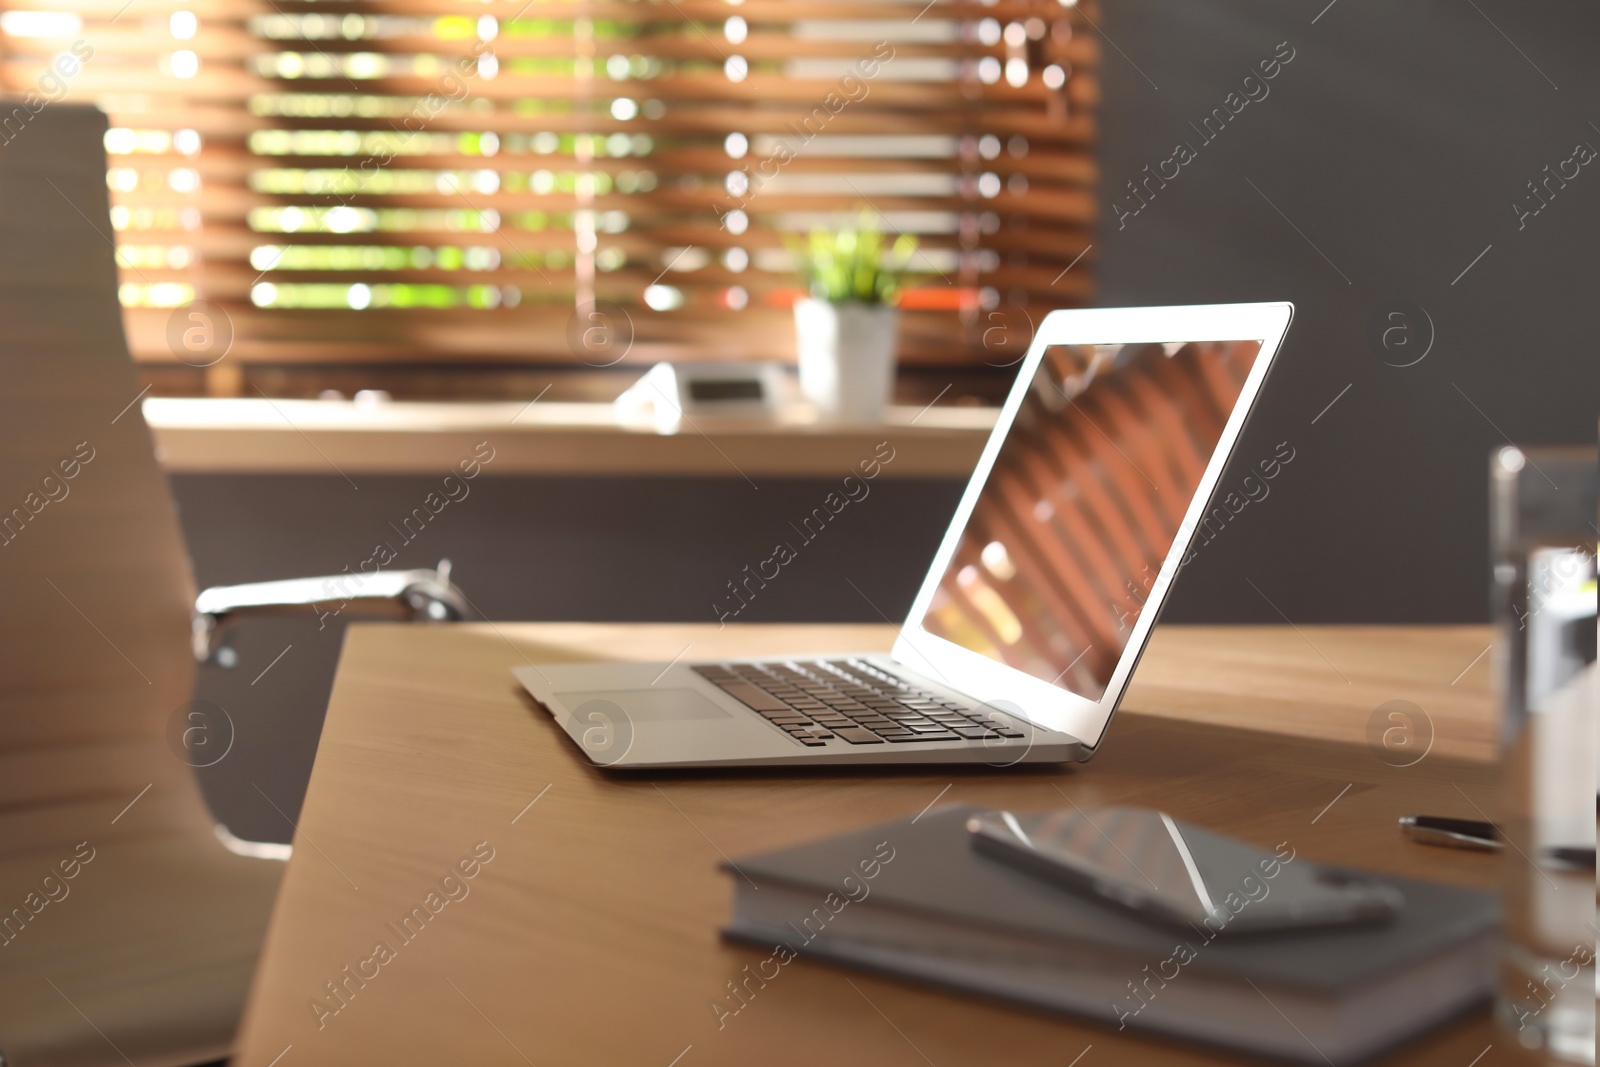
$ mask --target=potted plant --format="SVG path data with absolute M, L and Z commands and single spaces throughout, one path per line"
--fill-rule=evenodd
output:
M 824 418 L 855 422 L 881 422 L 892 392 L 898 333 L 898 308 L 894 306 L 907 265 L 916 248 L 915 237 L 903 233 L 886 245 L 884 234 L 864 215 L 860 226 L 832 232 L 813 231 L 806 242 L 795 241 L 791 245 L 807 295 L 795 303 L 795 317 L 801 390 Z

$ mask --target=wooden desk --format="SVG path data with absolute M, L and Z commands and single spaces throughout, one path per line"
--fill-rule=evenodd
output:
M 1395 817 L 1409 810 L 1464 815 L 1492 805 L 1487 686 L 1486 628 L 1218 628 L 1161 630 L 1100 755 L 1072 769 L 800 773 L 796 771 L 609 777 L 583 763 L 566 737 L 522 695 L 508 668 L 530 659 L 703 656 L 887 648 L 890 627 L 521 625 L 443 627 L 359 626 L 350 629 L 313 774 L 234 1063 L 249 1067 L 370 1064 L 705 1065 L 713 1064 L 1066 1065 L 1092 1044 L 1083 1064 L 1226 1064 L 1227 1056 L 800 960 L 720 1030 L 709 1004 L 762 953 L 718 940 L 731 897 L 719 860 L 910 814 L 939 801 L 1022 807 L 1061 806 L 1060 788 L 1077 802 L 1152 804 L 1269 846 L 1288 839 L 1304 856 L 1489 887 L 1496 877 L 1493 857 L 1415 845 L 1396 833 Z M 1508 1051 L 1481 1014 L 1397 1053 L 1386 1062 L 1495 1067 Z M 1364 741 L 1373 709 L 1394 698 L 1422 705 L 1438 729 L 1432 752 L 1415 765 Z M 448 903 L 408 945 L 388 929 L 481 842 L 494 851 L 461 900 Z M 396 956 L 319 1027 L 311 1002 L 384 940 Z

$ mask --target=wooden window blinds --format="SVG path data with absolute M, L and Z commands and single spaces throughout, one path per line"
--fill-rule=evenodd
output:
M 575 364 L 630 358 L 792 358 L 789 304 L 798 291 L 784 235 L 871 220 L 919 236 L 915 286 L 903 297 L 902 362 L 981 365 L 994 310 L 1023 307 L 1033 316 L 1089 297 L 1097 47 L 1092 6 L 1055 0 L 742 0 L 0 0 L 0 143 L 22 135 L 34 110 L 61 98 L 97 102 L 110 116 L 108 179 L 130 339 L 140 360 L 197 364 L 170 337 L 175 310 L 201 300 L 221 310 L 234 364 Z M 599 321 L 611 332 L 598 347 L 585 327 Z

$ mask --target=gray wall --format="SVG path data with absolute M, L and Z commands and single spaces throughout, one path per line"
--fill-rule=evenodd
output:
M 1520 443 L 1596 442 L 1596 318 L 1600 224 L 1600 159 L 1588 165 L 1520 229 L 1512 202 L 1529 196 L 1526 183 L 1569 157 L 1580 140 L 1600 151 L 1600 4 L 1494 0 L 1229 2 L 1105 0 L 1102 133 L 1101 231 L 1096 243 L 1102 303 L 1109 305 L 1288 299 L 1298 307 L 1295 324 L 1237 458 L 1246 463 L 1286 439 L 1298 453 L 1263 503 L 1250 505 L 1187 572 L 1171 617 L 1276 622 L 1276 612 L 1243 579 L 1247 577 L 1295 621 L 1481 621 L 1487 614 L 1486 456 L 1508 437 Z M 1405 368 L 1406 349 L 1384 350 L 1369 339 L 1371 319 L 1397 300 L 1422 306 L 1436 335 L 1427 357 Z M 1208 144 L 1192 129 L 1283 42 L 1295 55 Z M 1134 215 L 1118 220 L 1113 205 L 1147 164 L 1155 170 L 1183 140 L 1198 153 Z M 1413 311 L 1415 341 L 1428 329 Z

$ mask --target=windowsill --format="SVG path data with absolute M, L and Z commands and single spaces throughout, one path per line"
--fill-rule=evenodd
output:
M 887 440 L 895 450 L 895 459 L 882 468 L 884 476 L 962 478 L 971 472 L 996 417 L 996 409 L 969 407 L 891 407 L 882 425 L 854 426 L 820 423 L 807 407 L 784 408 L 774 420 L 693 415 L 675 432 L 663 433 L 648 425 L 619 423 L 610 404 L 553 402 L 393 402 L 359 406 L 349 401 L 152 398 L 142 404 L 163 465 L 171 473 L 295 473 L 299 474 L 434 473 L 473 456 L 477 443 L 488 440 L 495 452 L 487 471 L 494 474 L 712 476 L 843 476 Z

